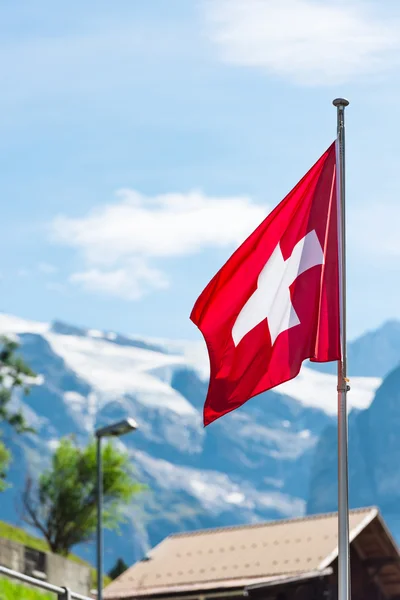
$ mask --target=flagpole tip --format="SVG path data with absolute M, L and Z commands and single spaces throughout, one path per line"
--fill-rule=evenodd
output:
M 349 101 L 347 99 L 343 98 L 337 98 L 333 100 L 333 105 L 338 108 L 341 107 L 346 107 L 349 105 Z

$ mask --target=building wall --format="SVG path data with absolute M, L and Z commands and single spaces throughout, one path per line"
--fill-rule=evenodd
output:
M 250 593 L 250 600 L 338 600 L 337 585 L 337 561 L 334 562 L 333 569 L 333 574 L 327 577 L 314 579 L 307 581 L 292 583 L 283 583 L 279 585 L 257 589 Z M 351 596 L 352 600 L 386 600 L 381 591 L 371 578 L 368 572 L 356 551 L 352 547 L 351 552 Z
M 84 595 L 89 595 L 91 586 L 91 569 L 86 565 L 79 564 L 58 555 L 47 553 L 47 581 L 56 585 L 69 587 L 71 590 Z
M 4 539 L 0 538 L 0 564 L 5 567 L 14 570 L 21 572 L 24 564 L 24 546 L 14 542 Z
M 250 593 L 250 600 L 334 600 L 328 596 L 330 587 L 328 578 L 317 578 L 313 579 L 271 586 L 255 590 Z
M 350 561 L 351 559 L 351 592 L 352 600 L 385 600 L 384 597 L 378 587 L 371 578 L 367 570 L 362 563 L 359 556 L 355 550 L 351 547 Z M 334 565 L 334 575 L 331 581 L 333 592 L 333 599 L 337 598 L 337 560 Z
M 72 590 L 83 595 L 89 595 L 91 586 L 91 572 L 90 567 L 69 560 L 61 556 L 50 553 L 39 552 L 28 548 L 21 544 L 0 538 L 0 565 L 30 576 L 38 577 L 40 572 L 44 572 L 44 576 L 39 579 L 55 585 L 68 587 Z

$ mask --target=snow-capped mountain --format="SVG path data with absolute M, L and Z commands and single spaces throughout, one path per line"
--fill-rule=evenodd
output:
M 127 449 L 137 468 L 138 478 L 149 484 L 150 492 L 144 495 L 140 506 L 127 507 L 128 522 L 122 537 L 112 534 L 106 536 L 106 567 L 121 555 L 129 563 L 141 556 L 146 548 L 173 531 L 299 515 L 305 512 L 313 451 L 323 430 L 333 424 L 336 407 L 336 376 L 304 366 L 298 378 L 252 400 L 240 409 L 204 429 L 202 425 L 202 408 L 207 388 L 208 360 L 203 344 L 144 339 L 107 332 L 81 329 L 57 322 L 52 324 L 27 321 L 7 315 L 0 315 L 0 333 L 18 337 L 22 354 L 39 376 L 29 396 L 15 398 L 14 402 L 22 405 L 28 420 L 38 432 L 34 435 L 18 436 L 5 432 L 14 457 L 9 479 L 14 486 L 2 495 L 0 518 L 19 523 L 18 498 L 27 472 L 40 473 L 61 437 L 72 433 L 84 443 L 98 426 L 131 415 L 139 422 L 139 431 L 116 442 Z M 364 410 L 369 406 L 381 381 L 379 377 L 359 377 L 352 380 L 351 407 Z M 93 548 L 83 547 L 79 553 L 92 559 Z

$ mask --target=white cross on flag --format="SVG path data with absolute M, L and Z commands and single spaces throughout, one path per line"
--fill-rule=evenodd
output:
M 205 425 L 240 406 L 249 399 L 294 377 L 299 373 L 302 362 L 308 358 L 316 362 L 340 360 L 339 261 L 338 211 L 336 180 L 336 145 L 332 145 L 297 185 L 240 247 L 210 282 L 198 299 L 190 317 L 201 331 L 206 341 L 210 358 L 210 382 L 204 410 Z

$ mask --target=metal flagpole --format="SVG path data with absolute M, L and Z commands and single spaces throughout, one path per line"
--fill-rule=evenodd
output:
M 102 436 L 97 434 L 97 550 L 97 600 L 103 600 L 103 538 L 102 521 L 103 499 L 103 484 L 102 461 Z
M 337 388 L 338 394 L 338 600 L 350 600 L 351 593 L 350 586 L 350 555 L 349 532 L 349 505 L 348 482 L 348 432 L 347 393 L 350 389 L 348 384 L 347 369 L 346 309 L 346 255 L 345 214 L 345 135 L 344 112 L 349 103 L 346 99 L 338 98 L 333 101 L 333 105 L 337 108 L 337 172 L 339 243 L 340 295 L 341 321 L 340 325 L 341 333 L 341 349 L 342 359 L 338 363 L 338 384 Z

